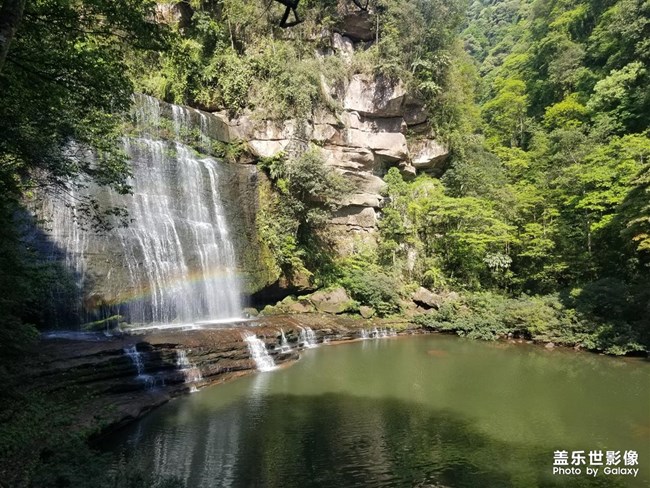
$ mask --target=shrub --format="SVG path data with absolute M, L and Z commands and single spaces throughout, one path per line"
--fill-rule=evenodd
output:
M 345 287 L 352 297 L 355 300 L 361 304 L 374 308 L 378 316 L 385 316 L 401 312 L 399 291 L 401 286 L 398 280 L 376 269 L 371 268 L 369 269 L 350 269 L 346 271 L 345 277 L 341 280 L 341 284 Z

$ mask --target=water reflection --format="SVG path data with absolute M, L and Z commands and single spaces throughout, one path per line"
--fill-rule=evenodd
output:
M 584 487 L 647 486 L 648 466 L 643 464 L 638 478 L 569 476 L 562 478 L 551 475 L 553 449 L 638 449 L 642 465 L 650 451 L 642 426 L 648 423 L 647 365 L 535 348 L 505 347 L 446 338 L 409 338 L 386 341 L 364 341 L 356 344 L 307 351 L 300 362 L 293 367 L 246 378 L 170 403 L 113 440 L 115 450 L 129 445 L 130 453 L 142 467 L 158 474 L 180 476 L 188 487 L 404 487 Z
M 256 401 L 236 402 L 218 414 L 197 418 L 190 424 L 183 422 L 161 426 L 138 443 L 140 453 L 147 452 L 137 460 L 146 469 L 164 475 L 180 477 L 188 487 L 299 487 L 432 486 L 464 487 L 605 486 L 632 486 L 608 479 L 607 483 L 582 477 L 573 477 L 562 482 L 550 475 L 551 458 L 548 450 L 537 447 L 499 442 L 477 431 L 472 424 L 447 411 L 432 411 L 420 405 L 389 399 L 383 401 L 346 395 L 327 394 L 320 396 L 268 395 L 263 403 Z M 264 416 L 258 411 L 263 404 Z

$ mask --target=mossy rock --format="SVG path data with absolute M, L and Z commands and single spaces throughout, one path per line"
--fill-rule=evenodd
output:
M 339 314 L 355 309 L 356 302 L 349 297 L 346 291 L 342 286 L 328 290 L 320 290 L 308 297 L 318 311 L 333 314 Z

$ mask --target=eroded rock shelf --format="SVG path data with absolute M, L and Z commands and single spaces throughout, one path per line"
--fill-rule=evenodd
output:
M 55 339 L 43 341 L 24 382 L 47 394 L 66 388 L 78 390 L 79 400 L 88 403 L 83 409 L 88 415 L 78 422 L 87 427 L 99 426 L 101 435 L 110 432 L 137 419 L 175 397 L 256 371 L 256 366 L 243 337 L 247 334 L 254 334 L 265 342 L 268 351 L 276 365 L 284 365 L 299 359 L 302 348 L 299 342 L 301 329 L 309 328 L 313 331 L 317 343 L 333 343 L 360 339 L 376 328 L 403 334 L 421 333 L 409 323 L 394 319 L 363 320 L 350 317 L 313 314 L 265 317 L 238 326 L 189 330 L 171 329 L 128 334 L 94 340 Z M 142 371 L 138 371 L 128 350 L 137 352 L 140 356 Z M 283 331 L 291 349 L 281 348 Z

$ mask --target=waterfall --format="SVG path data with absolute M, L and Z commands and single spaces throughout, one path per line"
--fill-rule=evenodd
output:
M 317 341 L 314 331 L 309 327 L 300 327 L 299 343 L 303 345 L 303 347 L 312 348 L 317 347 Z
M 286 337 L 283 329 L 280 329 L 281 333 L 281 339 L 279 351 L 283 353 L 291 352 L 291 348 Z
M 164 385 L 164 380 L 161 380 L 155 376 L 144 373 L 145 369 L 141 353 L 137 349 L 136 344 L 123 349 L 124 354 L 129 357 L 136 369 L 137 373 L 136 380 L 143 382 L 146 389 L 151 389 L 159 385 Z
M 185 378 L 185 383 L 195 383 L 203 379 L 200 369 L 194 364 L 190 362 L 187 356 L 187 351 L 181 349 L 176 350 L 177 356 L 176 364 L 178 369 L 182 372 Z
M 123 349 L 124 353 L 129 357 L 136 368 L 137 372 L 137 377 L 139 378 L 143 376 L 144 370 L 144 364 L 141 357 L 141 353 L 137 350 L 136 345 L 132 345 Z
M 392 337 L 397 336 L 397 332 L 392 328 L 379 328 L 375 327 L 369 332 L 365 329 L 360 330 L 360 338 L 363 339 L 375 338 L 376 339 Z
M 270 371 L 276 368 L 273 358 L 270 356 L 266 348 L 266 344 L 254 334 L 248 333 L 244 333 L 243 340 L 247 343 L 250 354 L 255 363 L 258 370 L 263 372 Z
M 78 226 L 76 211 L 69 201 L 47 200 L 41 213 L 53 225 L 49 235 L 57 249 L 63 249 L 66 264 L 76 275 L 81 287 L 92 297 L 101 297 L 95 302 L 86 298 L 87 318 L 91 318 L 98 307 L 111 307 L 110 314 L 118 313 L 134 324 L 184 324 L 200 321 L 223 321 L 241 316 L 241 287 L 236 273 L 237 261 L 221 191 L 228 186 L 228 165 L 214 158 L 200 154 L 184 143 L 191 143 L 210 153 L 211 140 L 208 133 L 213 122 L 208 115 L 190 108 L 165 104 L 149 96 L 135 96 L 133 114 L 136 135 L 122 138 L 123 148 L 131 163 L 131 195 L 123 195 L 90 185 L 85 191 L 107 206 L 123 206 L 128 210 L 129 227 L 116 227 L 107 234 L 99 236 Z

